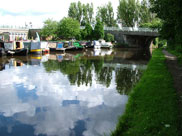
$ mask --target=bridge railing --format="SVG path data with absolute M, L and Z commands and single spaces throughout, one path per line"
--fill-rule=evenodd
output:
M 139 28 L 129 27 L 121 27 L 123 28 L 115 27 L 104 27 L 104 30 L 113 31 L 119 31 L 132 32 L 130 31 L 137 32 L 158 32 L 158 30 L 156 29 L 147 28 L 143 28 L 137 27 Z

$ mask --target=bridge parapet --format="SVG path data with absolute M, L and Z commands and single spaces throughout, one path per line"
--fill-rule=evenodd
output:
M 118 31 L 131 32 L 154 32 L 158 33 L 158 30 L 156 29 L 146 28 L 136 27 L 138 28 L 130 27 L 121 27 L 123 28 L 115 27 L 104 27 L 104 30 L 109 31 Z

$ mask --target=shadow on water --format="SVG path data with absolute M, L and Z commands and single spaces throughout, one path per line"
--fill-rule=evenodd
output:
M 84 51 L 61 53 L 52 53 L 48 55 L 40 56 L 34 56 L 30 55 L 23 57 L 6 57 L 0 58 L 0 129 L 0 135 L 5 136 L 61 136 L 78 136 L 91 135 L 95 136 L 104 134 L 108 135 L 115 127 L 118 116 L 123 113 L 128 99 L 127 95 L 131 89 L 139 80 L 143 72 L 146 68 L 149 58 L 142 51 L 134 49 L 101 50 L 89 49 Z

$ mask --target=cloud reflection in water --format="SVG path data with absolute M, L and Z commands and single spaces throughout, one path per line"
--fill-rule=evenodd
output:
M 117 118 L 124 110 L 125 105 L 127 101 L 127 95 L 121 95 L 117 93 L 114 78 L 112 79 L 111 84 L 107 89 L 104 85 L 98 84 L 93 79 L 91 88 L 85 85 L 75 86 L 77 85 L 71 86 L 69 81 L 65 75 L 58 71 L 51 73 L 45 72 L 44 67 L 41 65 L 37 67 L 25 65 L 18 68 L 12 68 L 1 71 L 0 81 L 0 112 L 3 116 L 0 118 L 11 118 L 10 123 L 1 123 L 1 128 L 6 127 L 7 132 L 13 134 L 20 125 L 25 126 L 27 125 L 32 127 L 34 131 L 34 135 L 61 136 L 77 135 L 92 136 L 107 134 L 113 129 L 114 129 L 117 121 Z M 32 131 L 32 129 L 24 129 L 28 131 Z M 82 128 L 77 126 L 81 124 Z

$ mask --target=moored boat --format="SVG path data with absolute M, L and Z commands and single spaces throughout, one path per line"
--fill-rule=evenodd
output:
M 83 49 L 85 47 L 78 42 L 73 42 L 73 46 L 75 46 L 77 50 L 78 49 Z
M 28 54 L 28 50 L 25 48 L 24 47 L 23 41 L 10 41 L 8 42 L 4 42 L 4 47 L 5 51 L 7 54 L 8 55 L 20 55 L 24 56 Z
M 41 43 L 36 41 L 32 41 L 31 43 L 30 52 L 32 54 L 42 54 Z
M 96 49 L 100 49 L 101 47 L 101 45 L 99 41 L 94 41 L 94 48 Z
M 56 47 L 56 51 L 61 51 L 65 52 L 66 48 L 64 47 L 64 43 L 62 42 L 58 42 Z
M 86 48 L 93 48 L 94 46 L 94 42 L 90 41 L 89 40 L 86 44 Z
M 4 47 L 4 42 L 0 42 L 0 56 L 2 56 L 6 55 L 6 53 Z
M 111 42 L 107 42 L 104 40 L 99 40 L 100 44 L 101 44 L 101 48 L 108 48 L 109 49 L 113 47 L 112 43 Z
M 48 42 L 41 42 L 41 47 L 43 55 L 44 54 L 49 54 L 50 50 L 48 46 Z

